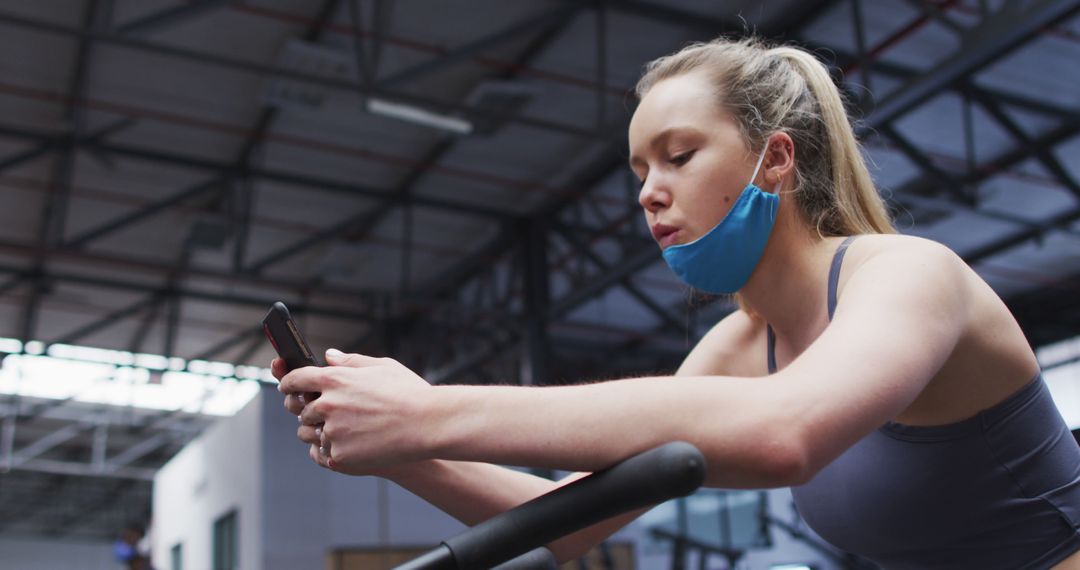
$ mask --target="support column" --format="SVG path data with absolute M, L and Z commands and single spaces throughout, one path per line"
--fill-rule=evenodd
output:
M 521 276 L 524 281 L 525 295 L 524 299 L 525 331 L 520 380 L 521 385 L 544 385 L 550 383 L 550 345 L 547 328 L 547 318 L 550 301 L 550 294 L 548 278 L 547 243 L 547 221 L 530 218 L 520 229 L 520 262 L 522 266 Z

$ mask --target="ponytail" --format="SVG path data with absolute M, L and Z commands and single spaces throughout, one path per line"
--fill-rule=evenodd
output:
M 824 66 L 814 57 L 805 51 L 789 47 L 776 47 L 768 52 L 785 60 L 800 73 L 817 103 L 827 140 L 831 170 L 837 226 L 830 233 L 845 235 L 865 233 L 895 233 L 883 201 L 878 194 L 865 163 L 860 146 L 856 139 L 838 90 Z M 820 234 L 823 229 L 819 222 L 818 229 Z

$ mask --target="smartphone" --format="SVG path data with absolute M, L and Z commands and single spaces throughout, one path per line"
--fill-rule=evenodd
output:
M 293 370 L 307 366 L 318 366 L 322 365 L 305 341 L 284 303 L 280 302 L 275 302 L 262 322 L 264 333 L 289 370 Z

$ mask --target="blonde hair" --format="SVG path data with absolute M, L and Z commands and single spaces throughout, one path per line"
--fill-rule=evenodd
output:
M 656 84 L 664 79 L 692 72 L 703 72 L 715 88 L 719 104 L 733 115 L 749 147 L 760 152 L 770 134 L 782 131 L 792 137 L 796 150 L 795 199 L 803 215 L 821 237 L 874 233 L 896 233 L 886 208 L 871 179 L 838 90 L 824 65 L 811 54 L 799 48 L 783 46 L 769 47 L 756 39 L 729 40 L 721 38 L 707 43 L 694 43 L 674 54 L 657 59 L 649 63 L 635 90 L 639 100 Z

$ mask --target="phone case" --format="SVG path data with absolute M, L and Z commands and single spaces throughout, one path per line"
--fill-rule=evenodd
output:
M 320 366 L 320 364 L 300 333 L 288 310 L 282 302 L 275 302 L 262 322 L 264 333 L 286 365 L 289 371 L 306 366 Z

